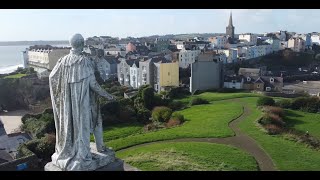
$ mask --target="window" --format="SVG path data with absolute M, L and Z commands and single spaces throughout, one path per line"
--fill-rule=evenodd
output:
M 170 72 L 168 72 L 168 76 L 170 76 Z
M 274 82 L 274 78 L 270 78 L 270 82 L 273 83 Z
M 260 88 L 260 84 L 259 85 L 258 83 L 257 88 Z
M 266 91 L 271 91 L 271 87 L 266 87 Z

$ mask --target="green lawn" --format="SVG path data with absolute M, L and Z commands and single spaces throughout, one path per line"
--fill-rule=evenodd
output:
M 209 101 L 214 101 L 230 99 L 238 98 L 249 97 L 253 97 L 262 96 L 258 94 L 248 93 L 220 93 L 210 92 L 207 92 L 197 95 L 190 96 L 180 99 L 177 100 L 180 101 L 186 104 L 188 104 L 192 98 L 196 97 L 200 97 Z
M 251 115 L 247 119 L 240 123 L 240 129 L 256 140 L 262 147 L 271 157 L 276 166 L 280 170 L 320 170 L 320 152 L 309 148 L 305 145 L 301 143 L 296 142 L 285 139 L 283 135 L 278 135 L 272 136 L 267 134 L 261 130 L 256 120 L 261 116 L 261 111 L 256 108 L 256 102 L 257 98 L 246 98 L 240 100 L 246 102 L 247 102 L 252 110 Z
M 288 110 L 286 110 L 287 117 L 286 119 L 286 123 L 291 127 L 304 132 L 309 131 L 309 134 L 315 137 L 320 138 L 320 114 L 310 113 L 298 111 Z
M 241 115 L 242 111 L 242 107 L 239 103 L 229 102 L 216 102 L 206 105 L 201 105 L 193 106 L 184 110 L 180 111 L 185 117 L 187 120 L 182 126 L 167 129 L 163 129 L 156 131 L 141 134 L 133 135 L 126 137 L 113 140 L 107 142 L 107 145 L 112 147 L 116 150 L 131 146 L 148 142 L 181 138 L 208 137 L 222 137 L 233 136 L 234 132 L 228 127 L 228 123 L 233 119 Z
M 12 78 L 13 79 L 17 79 L 25 76 L 28 74 L 19 74 L 21 73 L 18 74 L 5 76 L 4 79 Z
M 258 170 L 257 164 L 252 156 L 238 149 L 231 146 L 210 143 L 190 142 L 180 142 L 178 143 L 159 143 L 141 147 L 137 147 L 120 152 L 117 152 L 117 156 L 124 160 L 131 165 L 145 171 L 254 171 Z

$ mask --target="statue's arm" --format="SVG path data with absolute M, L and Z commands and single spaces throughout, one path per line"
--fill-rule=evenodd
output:
M 108 93 L 102 88 L 101 87 L 96 80 L 94 75 L 90 76 L 91 79 L 90 80 L 90 88 L 95 92 L 101 96 L 102 96 L 110 100 L 114 100 L 115 98 L 114 96 Z

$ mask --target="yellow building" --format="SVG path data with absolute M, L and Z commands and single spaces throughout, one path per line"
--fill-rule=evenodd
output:
M 166 87 L 178 87 L 179 85 L 179 63 L 177 62 L 165 61 L 161 61 L 156 63 L 155 64 L 156 68 L 155 77 L 155 87 L 156 91 L 161 92 L 159 91 L 165 90 Z

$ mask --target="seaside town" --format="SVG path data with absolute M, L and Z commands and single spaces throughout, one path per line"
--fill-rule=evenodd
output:
M 282 30 L 260 34 L 252 33 L 238 33 L 234 16 L 231 11 L 229 16 L 225 17 L 225 33 L 189 34 L 121 38 L 104 35 L 85 37 L 81 57 L 90 60 L 98 86 L 110 95 L 105 95 L 99 90 L 93 91 L 107 99 L 95 96 L 98 111 L 92 114 L 92 120 L 98 115 L 103 125 L 103 142 L 109 149 L 100 151 L 98 147 L 99 135 L 94 134 L 90 141 L 91 152 L 93 142 L 98 143 L 94 156 L 109 157 L 108 153 L 115 154 L 115 160 L 102 166 L 90 165 L 93 169 L 132 171 L 234 171 L 320 170 L 320 133 L 319 128 L 320 114 L 320 37 L 318 32 L 301 33 Z M 58 132 L 58 120 L 70 113 L 60 110 L 62 102 L 75 102 L 62 95 L 79 87 L 70 85 L 69 90 L 64 90 L 61 96 L 57 96 L 58 89 L 64 86 L 63 82 L 74 83 L 85 82 L 91 71 L 76 71 L 66 75 L 62 66 L 73 68 L 71 62 L 68 66 L 67 60 L 76 56 L 70 52 L 78 47 L 82 36 L 75 35 L 68 46 L 40 45 L 32 45 L 21 52 L 22 67 L 13 72 L 0 75 L 0 170 L 18 171 L 23 170 L 54 171 L 58 168 L 65 170 L 80 170 L 67 165 L 54 165 L 54 158 L 64 151 L 57 153 L 58 141 L 65 137 Z M 79 96 L 84 92 L 79 90 L 79 94 L 71 92 L 70 99 Z M 74 106 L 62 105 L 74 112 Z M 106 159 L 98 161 L 105 163 Z

